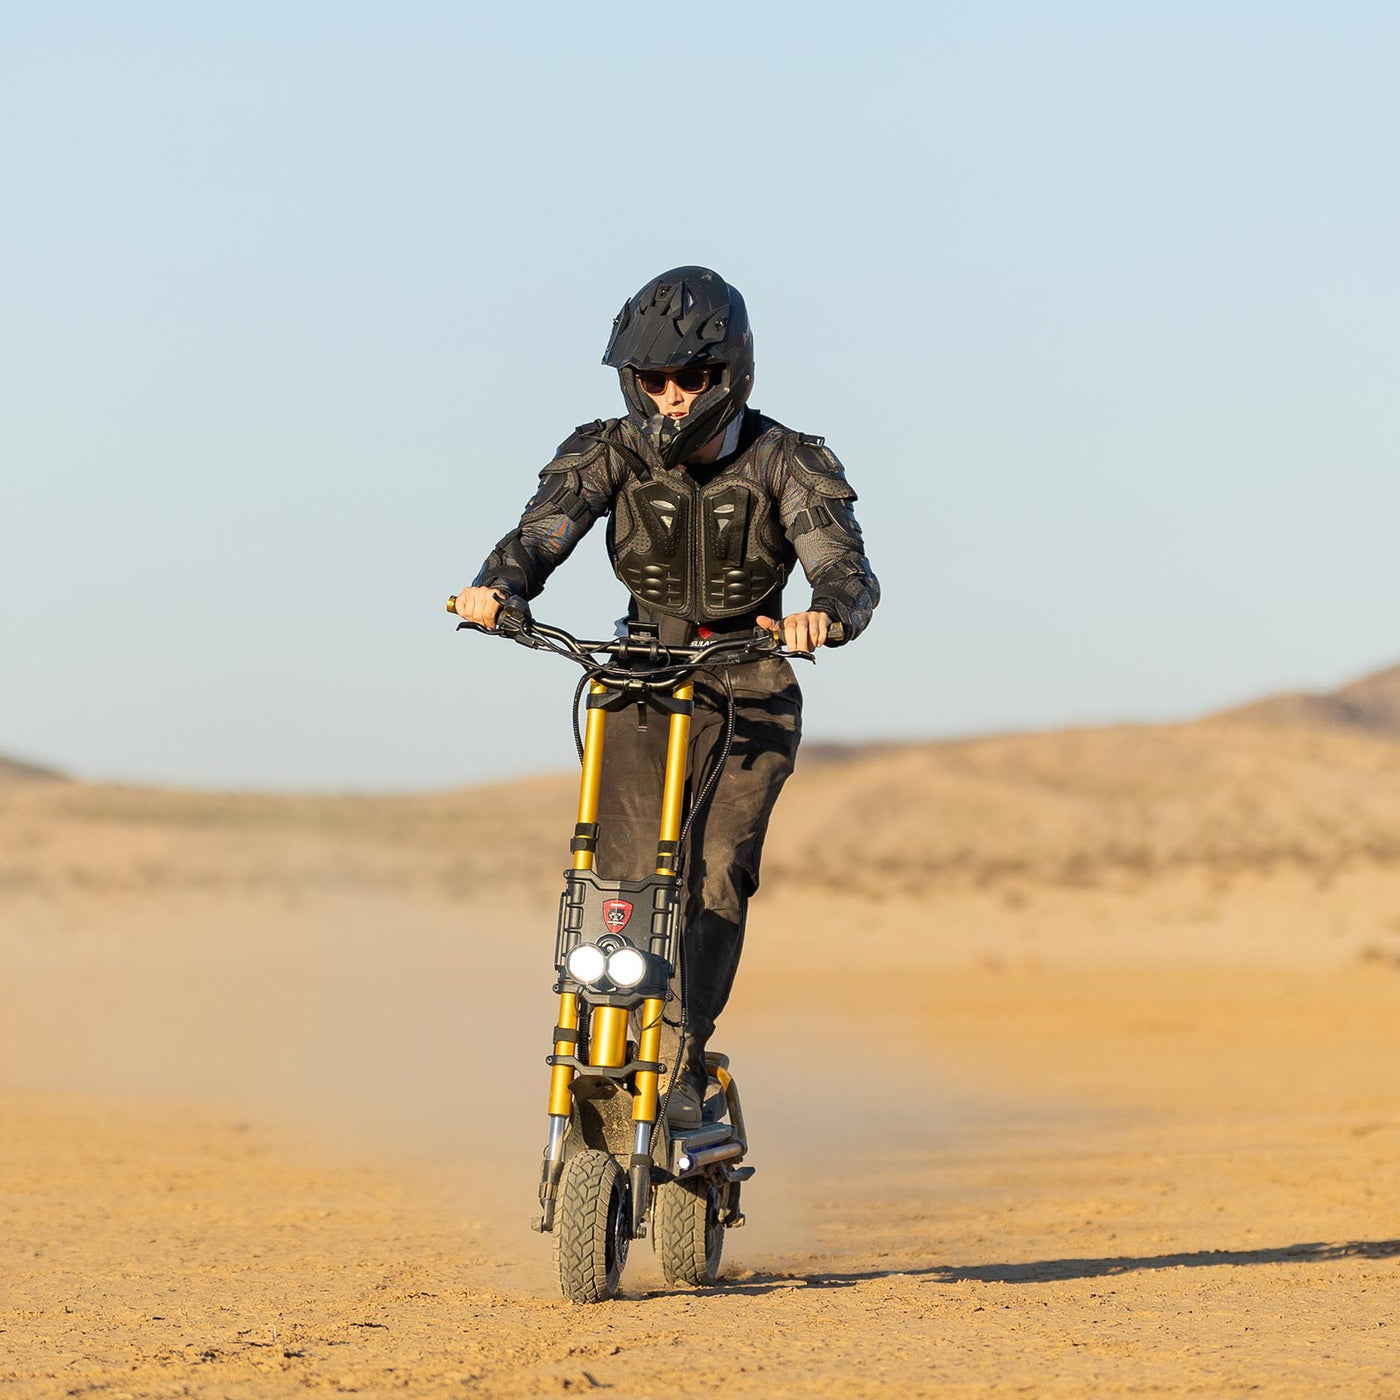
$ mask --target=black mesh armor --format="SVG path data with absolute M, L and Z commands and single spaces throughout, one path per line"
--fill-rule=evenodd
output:
M 820 439 L 797 433 L 755 412 L 747 410 L 737 452 L 713 465 L 655 471 L 642 451 L 641 433 L 630 420 L 599 421 L 576 430 L 541 473 L 540 485 L 515 530 L 498 543 L 474 581 L 532 598 L 600 515 L 609 514 L 608 549 L 614 570 L 643 611 L 698 624 L 745 625 L 759 614 L 782 615 L 781 588 L 798 562 L 813 589 L 812 606 L 841 622 L 847 642 L 864 630 L 880 596 L 852 507 L 856 497 L 837 458 Z

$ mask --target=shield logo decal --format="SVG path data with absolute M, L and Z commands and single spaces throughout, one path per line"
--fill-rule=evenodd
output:
M 621 932 L 628 923 L 633 912 L 633 903 L 620 899 L 610 899 L 603 902 L 603 915 L 608 931 L 616 933 Z

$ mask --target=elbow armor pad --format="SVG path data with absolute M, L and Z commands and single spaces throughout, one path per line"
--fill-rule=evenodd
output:
M 788 531 L 813 588 L 813 606 L 842 622 L 845 643 L 855 638 L 868 624 L 880 598 L 879 584 L 865 555 L 862 533 L 852 506 L 858 497 L 847 481 L 840 461 L 819 436 L 792 434 L 786 463 L 797 509 L 789 518 Z

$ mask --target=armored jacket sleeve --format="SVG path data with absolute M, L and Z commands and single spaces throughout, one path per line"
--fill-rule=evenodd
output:
M 779 498 L 779 518 L 813 591 L 812 610 L 826 612 L 842 624 L 845 641 L 853 640 L 867 626 L 880 597 L 879 583 L 865 554 L 863 536 L 853 510 L 856 494 L 847 481 L 841 463 L 820 438 L 793 433 L 784 454 L 784 477 Z
M 538 595 L 553 570 L 562 563 L 599 517 L 610 509 L 616 490 L 607 443 L 599 436 L 591 436 L 592 426 L 577 431 L 561 445 L 552 461 L 541 471 L 538 488 L 526 506 L 516 528 L 500 540 L 488 556 L 472 585 L 497 587 L 529 599 Z

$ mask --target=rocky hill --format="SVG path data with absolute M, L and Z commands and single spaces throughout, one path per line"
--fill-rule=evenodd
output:
M 67 776 L 57 770 L 43 766 L 10 758 L 0 755 L 0 782 L 50 781 L 63 779 Z
M 1400 665 L 1374 673 L 1331 692 L 1291 692 L 1265 698 L 1225 712 L 1218 717 L 1226 720 L 1268 725 L 1305 726 L 1351 729 L 1389 738 L 1400 738 Z
M 1237 718 L 1169 726 L 1124 726 L 897 745 L 799 766 L 773 822 L 762 871 L 766 887 L 857 893 L 866 898 L 919 897 L 938 888 L 1116 885 L 1194 869 L 1227 880 L 1243 870 L 1329 870 L 1354 861 L 1400 869 L 1400 743 L 1361 727 L 1247 723 Z M 573 825 L 576 778 L 563 774 L 442 794 L 393 797 L 231 795 L 69 783 L 12 782 L 0 786 L 0 890 L 256 889 L 288 893 L 380 887 L 472 897 L 492 888 L 528 889 L 553 900 Z
M 920 898 L 937 889 L 1124 887 L 1160 876 L 1196 871 L 1217 882 L 1243 872 L 1304 871 L 1322 880 L 1349 864 L 1400 870 L 1400 667 L 1323 695 L 1279 696 L 1195 723 L 1074 729 L 938 742 L 806 746 L 773 824 L 762 864 L 765 887 L 856 894 L 865 899 Z M 488 890 L 511 889 L 554 900 L 574 818 L 576 777 L 559 774 L 447 793 L 382 797 L 234 795 L 53 781 L 50 769 L 0 760 L 0 892 L 234 890 L 301 894 L 379 888 L 472 898 Z

